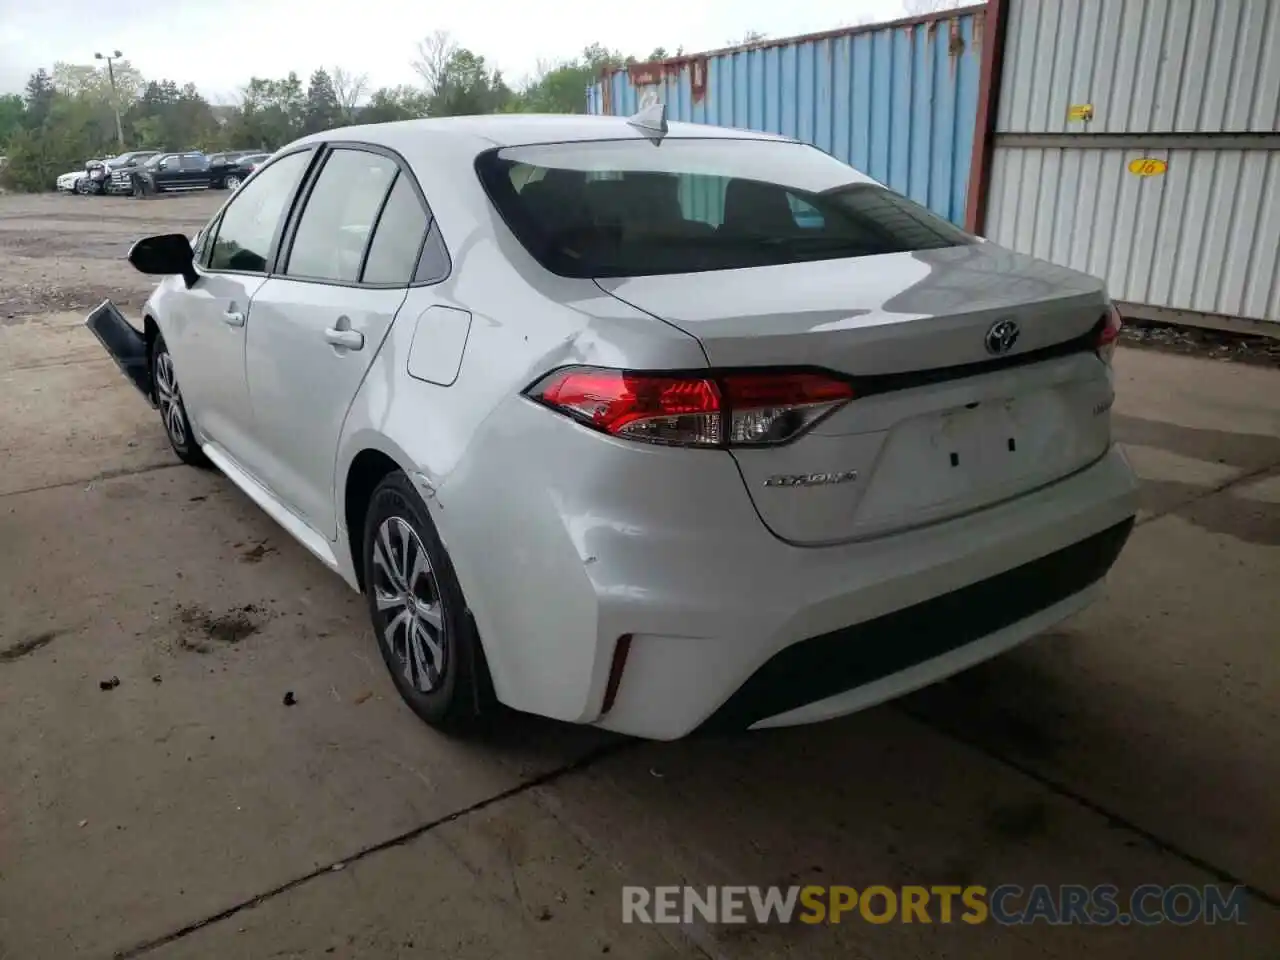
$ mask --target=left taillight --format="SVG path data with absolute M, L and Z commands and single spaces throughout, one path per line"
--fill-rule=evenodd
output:
M 589 367 L 574 367 L 554 371 L 525 391 L 528 397 L 587 426 L 616 437 L 657 444 L 705 447 L 769 446 L 790 441 L 855 397 L 852 385 L 839 377 L 812 371 L 748 372 L 701 372 L 694 374 L 653 373 Z
M 1109 365 L 1112 361 L 1117 341 L 1123 324 L 1121 315 L 1116 307 L 1112 305 L 1104 316 L 1100 325 L 1096 347 L 1098 355 Z

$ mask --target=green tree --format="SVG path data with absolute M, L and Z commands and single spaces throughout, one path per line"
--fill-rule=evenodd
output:
M 311 77 L 306 95 L 303 113 L 303 132 L 308 134 L 331 129 L 341 122 L 342 113 L 333 82 L 328 72 L 322 68 L 315 71 Z
M 206 146 L 216 139 L 220 128 L 212 109 L 192 83 L 179 88 L 173 80 L 149 81 L 125 115 L 125 126 L 131 133 L 131 145 L 156 149 L 180 150 Z
M 44 68 L 40 68 L 29 77 L 24 89 L 25 117 L 27 129 L 40 128 L 48 118 L 57 94 L 52 78 Z
M 522 109 L 539 113 L 584 113 L 586 109 L 586 89 L 598 79 L 602 69 L 625 65 L 626 59 L 621 53 L 596 44 L 585 48 L 580 57 L 552 65 L 540 64 L 538 72 L 525 86 L 520 95 Z
M 108 100 L 112 97 L 111 76 L 114 76 L 116 92 L 120 99 L 120 107 L 123 112 L 145 89 L 146 83 L 141 73 L 126 60 L 120 60 L 113 63 L 110 72 L 106 66 L 99 67 L 93 64 L 54 63 L 52 81 L 58 92 L 71 96 L 83 96 Z
M 367 104 L 359 109 L 356 115 L 357 123 L 381 123 L 420 118 L 428 115 L 430 105 L 428 96 L 421 91 L 411 87 L 402 86 L 393 88 L 381 88 L 374 91 Z
M 0 151 L 24 125 L 26 106 L 21 95 L 14 94 L 0 95 Z
M 306 99 L 300 81 L 295 72 L 290 72 L 284 79 L 252 78 L 243 90 L 239 113 L 226 127 L 226 139 L 242 148 L 276 149 L 301 135 L 304 123 Z

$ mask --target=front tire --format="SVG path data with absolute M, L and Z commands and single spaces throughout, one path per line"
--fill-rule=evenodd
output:
M 159 410 L 167 437 L 175 453 L 182 462 L 194 466 L 207 466 L 208 462 L 194 436 L 176 375 L 172 357 L 169 353 L 162 337 L 157 334 L 151 356 L 151 375 L 154 399 Z
M 494 711 L 495 705 L 486 661 L 449 556 L 418 493 L 404 473 L 395 470 L 375 488 L 366 516 L 362 555 L 367 603 L 380 650 L 401 698 L 425 722 L 447 733 L 474 732 Z

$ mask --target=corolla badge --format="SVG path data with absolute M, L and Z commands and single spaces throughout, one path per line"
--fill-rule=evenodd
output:
M 776 475 L 768 477 L 764 482 L 765 487 L 809 487 L 849 482 L 857 479 L 858 473 L 855 469 L 835 472 L 825 472 L 791 475 Z
M 996 321 L 988 330 L 985 337 L 985 345 L 988 352 L 994 355 L 1001 355 L 1009 352 L 1017 341 L 1021 330 L 1018 325 L 1011 317 Z

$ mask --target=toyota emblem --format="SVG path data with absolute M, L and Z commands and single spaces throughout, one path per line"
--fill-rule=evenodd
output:
M 1002 355 L 1007 353 L 1013 348 L 1020 334 L 1020 328 L 1014 320 L 1007 318 L 998 321 L 992 325 L 986 333 L 985 344 L 987 351 L 994 355 Z

